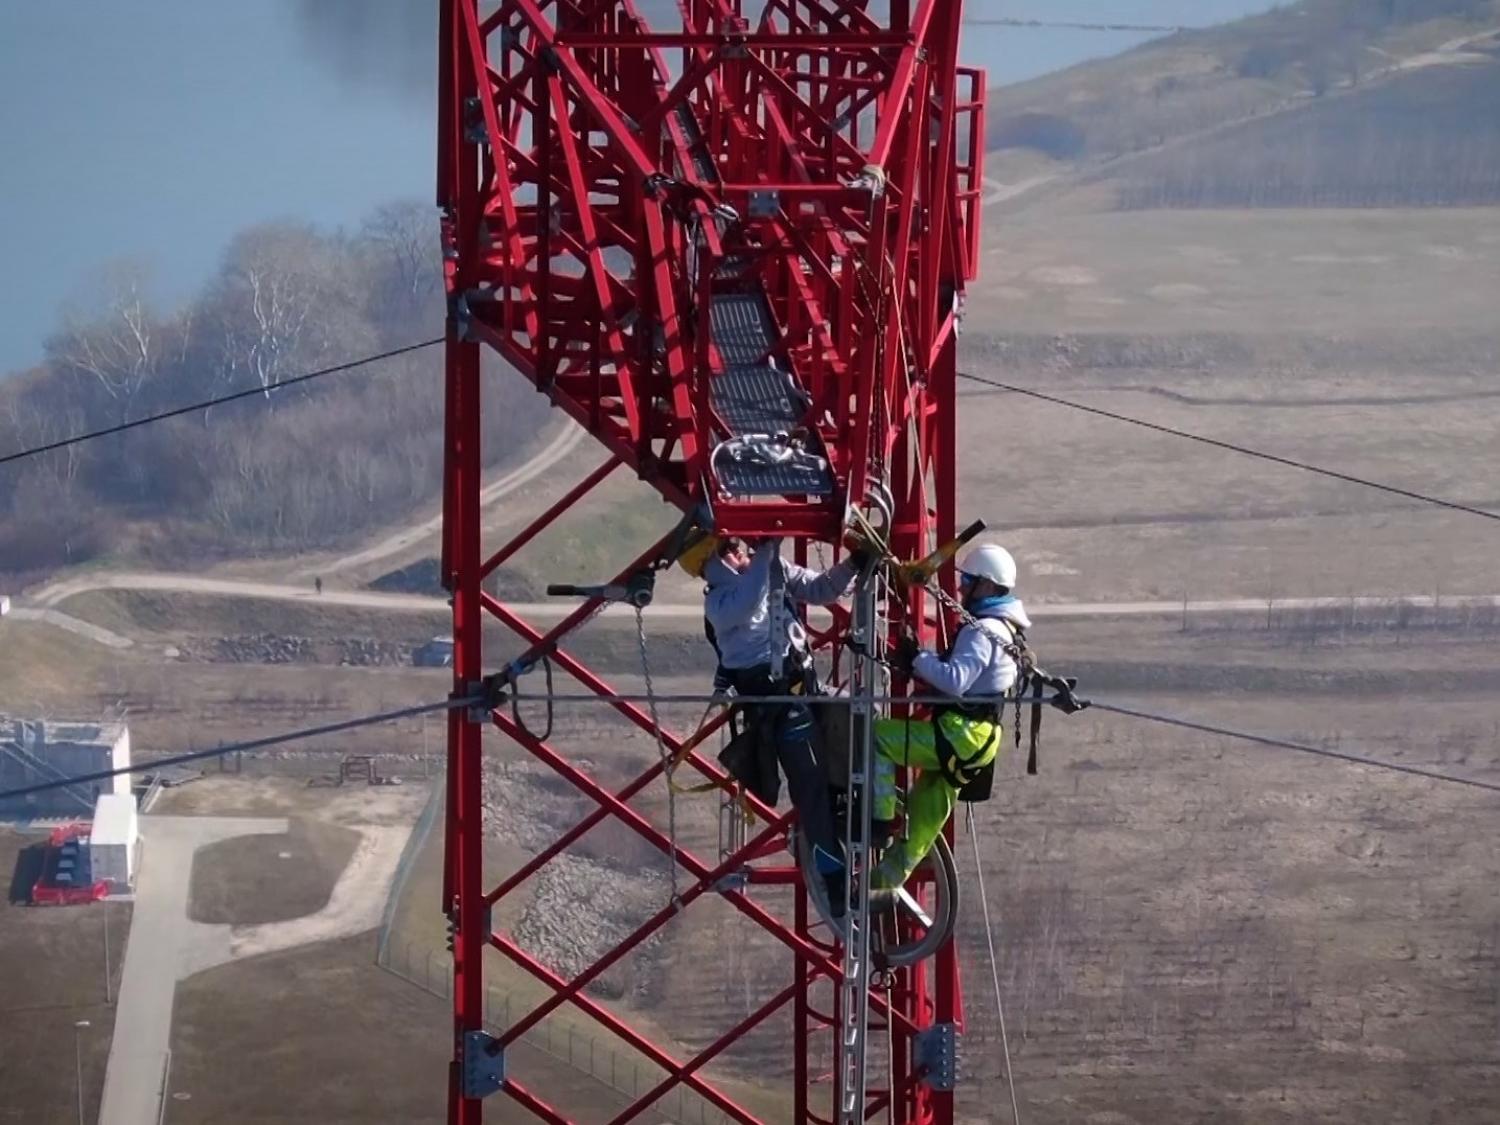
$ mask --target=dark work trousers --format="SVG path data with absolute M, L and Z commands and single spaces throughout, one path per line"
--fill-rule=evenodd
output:
M 827 777 L 817 760 L 814 748 L 815 721 L 810 707 L 804 703 L 778 705 L 774 728 L 778 761 L 786 778 L 790 796 L 808 841 L 824 854 L 818 857 L 819 871 L 826 875 L 842 870 L 843 848 L 835 829 Z M 787 681 L 773 678 L 766 664 L 754 668 L 728 670 L 736 694 L 747 700 L 762 696 L 789 694 L 790 686 Z

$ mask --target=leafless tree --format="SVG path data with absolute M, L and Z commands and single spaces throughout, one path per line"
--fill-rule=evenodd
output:
M 391 297 L 403 301 L 414 309 L 437 291 L 441 281 L 437 217 L 433 208 L 413 200 L 405 200 L 381 206 L 366 220 L 361 229 L 363 239 L 381 258 L 389 283 L 384 287 Z
M 157 325 L 149 304 L 145 269 L 137 263 L 123 261 L 110 264 L 101 271 L 98 296 L 102 299 L 102 315 L 86 316 L 81 307 L 68 311 L 62 330 L 47 343 L 49 363 L 95 382 L 98 389 L 118 405 L 122 418 L 126 414 L 138 393 L 157 368 L 161 353 Z

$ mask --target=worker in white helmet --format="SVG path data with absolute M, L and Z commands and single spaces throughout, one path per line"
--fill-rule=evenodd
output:
M 1030 623 L 1021 601 L 1014 594 L 1018 571 L 1011 553 L 996 544 L 973 547 L 959 565 L 962 604 L 974 620 L 964 625 L 945 654 L 918 650 L 913 639 L 896 652 L 897 669 L 914 677 L 923 694 L 949 696 L 953 702 L 934 705 L 931 718 L 883 719 L 876 721 L 876 756 L 872 818 L 887 825 L 897 817 L 896 767 L 901 766 L 922 771 L 907 793 L 905 836 L 891 843 L 872 875 L 872 887 L 889 890 L 903 885 L 943 831 L 959 793 L 994 764 L 1001 745 L 1000 699 L 1014 686 L 1018 675 L 1016 649 Z

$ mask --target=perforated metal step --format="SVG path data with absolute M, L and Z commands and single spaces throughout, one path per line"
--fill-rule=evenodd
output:
M 806 397 L 787 374 L 768 365 L 732 367 L 714 377 L 711 383 L 712 402 L 717 413 L 734 434 L 787 432 L 800 423 L 806 411 Z
M 727 367 L 762 365 L 777 343 L 776 328 L 768 303 L 763 293 L 758 292 L 717 293 L 711 298 L 710 323 L 712 340 Z
M 710 391 L 713 408 L 733 436 L 787 434 L 801 425 L 810 401 L 790 373 L 772 366 L 768 359 L 776 344 L 776 328 L 764 295 L 759 292 L 714 294 L 710 308 L 712 340 L 726 368 L 712 377 Z M 795 450 L 758 443 L 727 442 L 717 451 L 713 467 L 720 484 L 733 495 L 744 496 L 799 494 L 826 496 L 834 492 L 834 479 L 815 433 L 807 433 Z

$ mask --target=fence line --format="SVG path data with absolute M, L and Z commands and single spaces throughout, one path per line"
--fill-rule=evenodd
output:
M 392 932 L 395 913 L 412 866 L 424 846 L 437 817 L 445 802 L 446 784 L 442 771 L 431 784 L 428 800 L 403 849 L 394 874 L 383 911 L 379 932 L 376 962 L 382 966 L 387 956 L 387 946 Z
M 528 1031 L 521 1041 L 587 1075 L 633 1101 L 654 1088 L 668 1075 L 666 1071 L 647 1061 L 624 1053 L 609 1041 L 545 1019 Z M 396 942 L 387 934 L 382 936 L 378 966 L 428 993 L 446 999 L 451 999 L 451 975 L 446 951 L 421 948 L 408 941 Z M 652 1113 L 682 1125 L 732 1125 L 732 1119 L 693 1091 L 679 1084 L 653 1102 Z M 511 994 L 486 988 L 483 1004 L 484 1021 L 490 1032 L 501 1032 L 512 1023 Z
M 451 1000 L 451 963 L 445 949 L 415 948 L 409 940 L 396 946 L 394 920 L 412 866 L 425 845 L 445 801 L 446 787 L 441 772 L 433 782 L 428 801 L 402 851 L 384 909 L 377 942 L 376 965 L 431 994 Z M 667 1071 L 632 1056 L 622 1056 L 619 1048 L 568 1026 L 560 1031 L 553 1021 L 543 1020 L 522 1038 L 529 1045 L 586 1074 L 633 1101 L 660 1083 Z M 732 1125 L 732 1119 L 680 1083 L 654 1102 L 652 1111 L 682 1125 Z M 512 1023 L 510 994 L 486 988 L 483 1004 L 484 1024 L 492 1031 L 502 1031 Z

